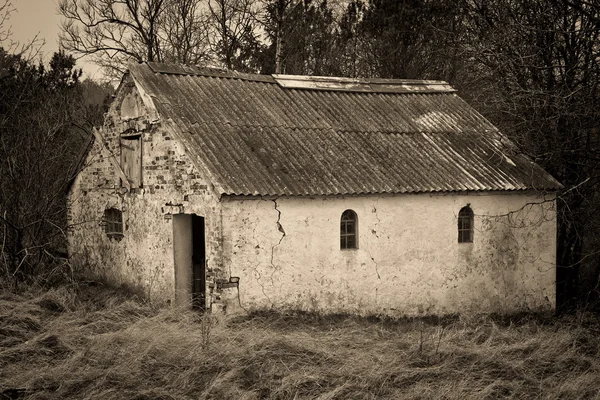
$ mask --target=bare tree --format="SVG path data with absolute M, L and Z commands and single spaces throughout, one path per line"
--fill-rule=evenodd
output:
M 189 64 L 202 64 L 211 59 L 221 63 L 228 68 L 247 69 L 247 59 L 251 58 L 250 49 L 259 45 L 255 29 L 256 0 L 60 0 L 59 11 L 66 18 L 60 37 L 63 48 L 79 56 L 93 56 L 93 61 L 115 77 L 122 75 L 129 61 L 168 61 Z
M 283 31 L 284 29 L 286 15 L 289 9 L 295 3 L 302 3 L 295 0 L 277 0 L 273 3 L 275 22 L 275 44 L 276 48 L 275 53 L 275 74 L 281 74 L 283 70 L 283 57 L 284 35 Z
M 201 0 L 168 0 L 160 23 L 161 29 L 161 53 L 164 61 L 177 62 L 187 64 L 203 64 L 210 56 L 210 50 L 208 44 L 208 17 Z
M 106 70 L 121 75 L 128 61 L 132 60 L 143 61 L 161 61 L 160 24 L 161 18 L 165 8 L 166 0 L 59 0 L 59 11 L 66 19 L 62 26 L 62 32 L 60 36 L 61 44 L 64 49 L 79 56 L 93 56 L 94 61 Z
M 228 69 L 251 70 L 253 52 L 259 45 L 257 34 L 257 23 L 256 16 L 258 12 L 258 4 L 256 0 L 208 0 L 208 7 L 210 15 L 209 42 L 213 53 L 220 62 Z
M 4 44 L 11 36 L 11 28 L 8 24 L 9 19 L 12 12 L 14 12 L 14 9 L 10 0 L 4 0 L 0 2 L 0 45 L 4 45 Z
M 10 24 L 10 20 L 12 13 L 16 11 L 11 1 L 9 0 L 0 0 L 0 48 L 9 53 L 14 54 L 18 54 L 23 58 L 31 61 L 39 57 L 42 46 L 45 44 L 45 40 L 39 37 L 39 34 L 37 34 L 26 42 L 20 42 L 13 40 L 12 31 Z

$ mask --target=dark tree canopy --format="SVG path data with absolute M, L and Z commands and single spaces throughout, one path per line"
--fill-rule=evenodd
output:
M 371 66 L 373 75 L 386 78 L 421 79 L 452 79 L 456 72 L 457 53 L 462 29 L 463 8 L 456 2 L 433 0 L 407 0 L 403 1 L 387 0 L 370 0 L 365 5 L 355 1 L 349 5 L 347 21 L 351 21 L 357 10 L 362 10 L 362 15 L 356 26 L 357 34 L 363 38 L 363 45 L 360 49 L 366 58 L 366 64 Z
M 297 2 L 290 2 L 282 13 L 281 8 L 283 3 L 279 1 L 267 2 L 264 26 L 270 45 L 262 56 L 261 73 L 276 73 L 277 64 L 277 52 L 279 48 L 280 73 L 306 75 L 339 75 L 339 71 L 336 66 L 332 54 L 335 44 L 336 27 L 332 12 L 328 5 L 327 0 L 305 0 Z
M 81 71 L 74 68 L 75 64 L 73 57 L 60 53 L 54 54 L 47 67 L 42 64 L 34 64 L 17 55 L 7 53 L 4 49 L 0 49 L 0 172 L 3 181 L 0 187 L 0 230 L 3 240 L 0 255 L 1 272 L 3 276 L 20 280 L 33 276 L 51 265 L 55 255 L 64 251 L 66 220 L 66 191 L 75 173 L 83 152 L 90 139 L 90 129 L 92 125 L 100 122 L 101 114 L 98 105 L 85 100 L 85 91 L 80 81 Z

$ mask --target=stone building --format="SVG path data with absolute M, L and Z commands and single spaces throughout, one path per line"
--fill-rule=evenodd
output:
M 280 75 L 264 76 L 168 64 L 146 63 L 130 66 L 70 192 L 70 255 L 73 265 L 116 282 L 140 286 L 153 298 L 230 313 L 261 308 L 294 309 L 365 314 L 402 315 L 549 310 L 555 308 L 556 191 L 561 185 L 522 153 L 488 121 L 463 101 L 446 82 L 430 81 L 332 78 Z

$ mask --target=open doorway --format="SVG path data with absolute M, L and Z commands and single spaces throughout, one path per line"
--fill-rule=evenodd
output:
M 192 301 L 192 307 L 195 309 L 199 309 L 204 310 L 206 303 L 206 288 L 205 271 L 206 263 L 205 240 L 205 221 L 203 216 L 192 215 Z
M 206 278 L 205 221 L 204 217 L 192 214 L 178 214 L 173 216 L 173 235 L 175 278 L 176 303 L 181 306 L 186 305 L 191 305 L 195 309 L 204 310 L 206 306 Z

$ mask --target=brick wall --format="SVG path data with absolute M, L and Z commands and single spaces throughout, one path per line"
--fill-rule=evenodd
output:
M 120 87 L 99 131 L 102 140 L 96 140 L 72 189 L 70 197 L 70 224 L 69 251 L 74 266 L 85 273 L 106 278 L 116 283 L 123 283 L 140 287 L 152 298 L 168 301 L 173 300 L 175 292 L 172 215 L 177 213 L 196 214 L 205 217 L 207 265 L 207 292 L 209 305 L 220 298 L 215 281 L 225 276 L 221 260 L 222 251 L 220 205 L 217 195 L 213 192 L 211 184 L 199 171 L 186 154 L 185 148 L 177 139 L 177 134 L 158 121 L 152 121 L 152 114 L 143 103 L 135 85 L 129 80 L 125 80 Z M 127 190 L 116 169 L 120 163 L 120 138 L 123 133 L 141 135 L 142 147 L 142 187 Z M 122 209 L 124 231 L 123 238 L 108 238 L 101 223 L 106 208 Z

